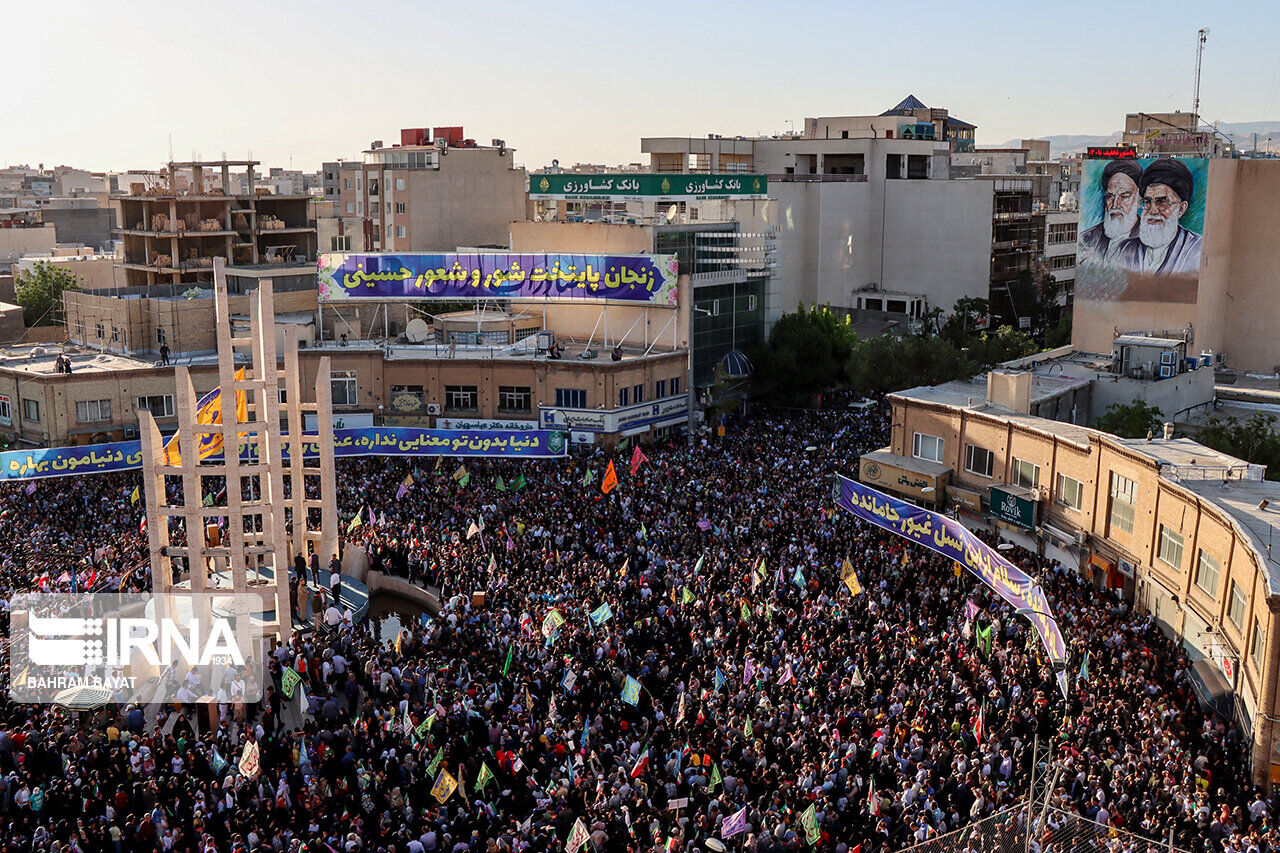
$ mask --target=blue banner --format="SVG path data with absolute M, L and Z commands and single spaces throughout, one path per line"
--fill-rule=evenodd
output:
M 544 430 L 521 431 L 501 430 L 438 430 L 414 428 L 371 427 L 334 430 L 335 457 L 378 455 L 385 456 L 441 456 L 545 459 L 566 455 L 567 443 L 563 432 Z M 0 453 L 0 482 L 140 469 L 142 454 L 140 441 L 133 441 L 63 448 L 22 450 Z M 304 455 L 311 459 L 319 452 L 317 444 L 304 444 Z M 247 451 L 241 455 L 248 460 L 252 456 Z
M 1065 695 L 1067 691 L 1065 667 L 1067 656 L 1065 642 L 1043 590 L 1034 579 L 1016 567 L 957 521 L 898 499 L 837 474 L 839 490 L 836 499 L 837 505 L 859 518 L 943 555 L 964 566 L 1014 608 L 1026 612 L 1057 670 L 1058 685 Z

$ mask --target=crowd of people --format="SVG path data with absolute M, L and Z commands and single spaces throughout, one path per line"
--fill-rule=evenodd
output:
M 441 589 L 441 608 L 387 636 L 376 621 L 299 632 L 270 656 L 270 686 L 262 703 L 211 728 L 191 709 L 174 717 L 131 706 L 83 716 L 49 705 L 0 705 L 0 838 L 4 850 L 381 851 L 416 853 L 547 851 L 806 850 L 881 853 L 949 833 L 1027 799 L 1032 774 L 1053 783 L 1031 849 L 1062 823 L 1093 821 L 1102 826 L 1091 849 L 1134 850 L 1132 838 L 1169 839 L 1185 850 L 1270 851 L 1278 842 L 1271 801 L 1249 781 L 1246 741 L 1228 723 L 1199 707 L 1188 680 L 1188 661 L 1146 616 L 1062 566 L 1046 566 L 1043 582 L 1076 661 L 1065 700 L 1029 627 L 974 577 L 955 574 L 953 563 L 840 513 L 830 501 L 831 474 L 853 471 L 858 453 L 886 444 L 887 414 L 840 410 L 772 412 L 731 424 L 725 436 L 645 446 L 632 469 L 632 448 L 539 462 L 342 460 L 338 491 L 345 549 L 361 548 L 376 569 Z M 145 546 L 129 477 L 102 476 L 0 490 L 0 583 L 3 595 L 64 584 L 71 551 L 118 583 L 146 587 Z M 248 776 L 235 766 L 250 743 L 260 768 Z M 611 458 L 619 481 L 607 495 L 600 486 Z M 841 578 L 846 558 L 857 574 L 858 595 Z M 1033 555 L 1009 552 L 1031 569 Z

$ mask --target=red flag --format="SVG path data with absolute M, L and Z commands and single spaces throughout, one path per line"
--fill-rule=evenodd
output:
M 643 462 L 648 461 L 648 457 L 644 455 L 638 443 L 634 448 L 630 463 L 630 474 L 634 476 Z
M 602 492 L 607 495 L 612 489 L 616 487 L 618 480 L 614 464 L 612 460 L 610 460 L 604 477 L 602 481 Z
M 984 734 L 985 701 L 981 707 L 979 716 L 978 716 L 974 731 L 977 744 L 981 745 L 983 740 Z

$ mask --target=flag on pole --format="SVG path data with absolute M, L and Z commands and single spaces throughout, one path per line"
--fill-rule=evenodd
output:
M 221 387 L 216 387 L 198 401 L 195 423 L 199 425 L 223 423 L 222 410 Z M 197 461 L 202 461 L 222 451 L 224 439 L 220 432 L 195 435 Z M 163 463 L 168 466 L 182 466 L 178 437 L 176 432 L 165 444 L 163 450 Z M 238 389 L 235 393 L 236 405 L 236 421 L 241 424 L 248 421 L 246 392 Z M 234 381 L 243 381 L 245 377 L 245 368 L 241 367 L 234 375 Z
M 714 790 L 715 787 L 723 784 L 722 775 L 718 763 L 713 765 L 710 777 L 709 790 Z
M 135 504 L 140 500 L 140 486 L 135 486 L 131 494 L 130 499 L 131 504 Z M 34 490 L 35 485 L 33 481 L 28 488 L 28 495 Z
M 590 838 L 590 834 L 582 819 L 580 817 L 576 819 L 569 836 L 565 843 L 565 849 L 566 853 L 575 853 L 579 848 L 584 846 Z
M 469 473 L 465 465 L 461 463 L 452 476 L 455 481 L 461 482 L 464 477 Z
M 788 663 L 785 669 L 777 682 L 778 685 L 784 685 L 795 680 L 792 667 L 790 663 Z
M 641 685 L 636 679 L 628 675 L 625 679 L 621 697 L 623 701 L 634 706 L 638 705 L 640 694 Z
M 469 524 L 466 534 L 466 539 L 470 540 L 479 533 L 479 529 L 474 521 Z
M 443 747 L 440 747 L 426 769 L 427 775 L 434 777 L 442 762 L 444 756 L 443 751 Z
M 405 478 L 402 482 L 397 491 L 396 498 L 397 502 L 403 499 L 403 497 L 407 494 L 414 483 L 414 480 L 411 474 L 407 474 Z
M 857 597 L 863 590 L 855 572 L 851 572 L 842 579 L 853 597 Z
M 755 665 L 749 658 L 744 663 L 743 680 L 744 685 L 751 681 L 755 672 Z
M 481 769 L 478 772 L 475 784 L 475 791 L 481 791 L 494 778 L 490 769 L 488 768 L 487 763 L 482 761 Z
M 607 602 L 603 603 L 590 614 L 590 619 L 594 624 L 599 625 L 612 618 L 613 614 L 609 604 Z
M 744 729 L 744 734 L 745 738 L 750 739 L 753 737 L 753 726 L 750 717 L 748 717 L 745 724 Z
M 207 493 L 204 498 L 202 502 L 202 506 L 208 507 L 213 505 L 215 499 L 213 493 Z
M 993 625 L 987 625 L 984 629 L 981 625 L 977 628 L 978 644 L 985 657 L 989 658 L 991 654 L 993 638 L 992 639 Z
M 502 476 L 499 474 L 496 479 L 495 488 L 499 491 L 507 492 L 507 487 L 504 481 Z
M 602 493 L 607 494 L 613 490 L 616 486 L 618 481 L 616 472 L 613 461 L 610 459 L 602 483 Z
M 358 511 L 352 519 L 348 526 L 347 531 L 349 534 L 359 527 L 363 524 L 363 508 Z
M 721 838 L 726 839 L 730 838 L 745 831 L 747 827 L 747 808 L 745 806 L 725 820 L 721 830 Z
M 638 442 L 633 451 L 630 462 L 630 472 L 631 476 L 635 476 L 640 466 L 643 462 L 648 461 L 648 457 L 643 452 Z
M 459 487 L 465 489 L 469 484 L 471 477 L 470 471 L 466 471 L 458 482 Z
M 745 600 L 741 604 L 741 619 L 745 622 L 751 620 L 751 611 Z
M 696 599 L 696 597 L 689 587 L 685 586 L 682 593 L 682 603 L 687 605 L 693 603 Z
M 705 557 L 705 551 L 699 557 L 694 566 L 693 571 L 693 575 L 697 577 L 703 565 Z
M 1078 679 L 1087 682 L 1089 681 L 1089 669 L 1090 653 L 1086 651 L 1080 667 Z
M 503 669 L 503 677 L 506 677 L 513 660 L 514 650 L 514 644 L 510 642 Z
M 806 579 L 800 567 L 797 567 L 792 577 L 792 581 L 799 589 L 804 589 L 806 585 Z
M 861 673 L 859 668 L 856 663 L 851 678 L 851 682 L 854 687 L 860 688 L 865 686 L 865 681 Z
M 513 482 L 512 489 L 514 491 L 518 491 L 522 489 L 526 486 L 526 481 L 523 473 L 519 473 L 517 480 Z
M 582 485 L 585 486 L 590 486 L 594 481 L 594 473 L 591 469 L 587 469 L 584 474 Z
M 807 810 L 802 813 L 799 822 L 805 831 L 808 844 L 815 845 L 820 838 L 821 834 L 817 824 L 816 811 L 816 805 L 811 802 Z
M 630 774 L 630 778 L 637 778 L 643 773 L 649 762 L 650 758 L 650 751 L 647 745 L 639 755 L 635 764 L 634 764 Z
M 640 536 L 642 541 L 647 541 L 647 530 L 645 525 L 642 521 L 640 529 Z
M 227 767 L 229 763 L 226 759 L 222 757 L 218 751 L 214 749 L 211 754 L 210 762 L 211 768 L 216 775 L 220 776 Z
M 296 690 L 296 686 L 300 683 L 301 679 L 300 675 L 291 667 L 287 667 L 282 671 L 281 686 L 282 692 L 287 699 L 292 699 Z
M 867 802 L 867 810 L 870 815 L 877 816 L 880 814 L 880 809 L 879 798 L 876 796 L 875 789 L 874 777 L 870 777 L 869 792 Z
M 714 674 L 714 687 L 717 692 L 722 688 L 725 683 L 726 679 L 719 667 L 716 667 Z
M 491 554 L 489 563 L 487 569 L 490 574 L 495 571 L 497 567 L 496 560 L 496 555 Z
M 457 780 L 446 771 L 441 771 L 434 784 L 430 794 L 435 797 L 439 803 L 443 804 L 452 794 L 456 790 L 458 786 Z

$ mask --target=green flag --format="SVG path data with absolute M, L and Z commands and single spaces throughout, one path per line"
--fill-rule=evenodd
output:
M 498 475 L 495 484 L 495 488 L 500 491 L 506 491 L 507 488 L 503 479 L 501 475 Z
M 420 738 L 425 738 L 429 732 L 431 727 L 434 722 L 436 715 L 434 711 L 421 722 L 415 730 L 415 734 Z
M 747 739 L 751 739 L 753 736 L 753 727 L 751 719 L 748 716 L 744 729 L 744 735 Z
M 486 762 L 482 762 L 475 784 L 475 791 L 482 791 L 488 783 L 493 779 L 493 775 L 488 767 Z
M 810 803 L 809 807 L 800 817 L 800 824 L 805 829 L 807 842 L 811 845 L 815 845 L 820 838 L 821 834 L 817 824 L 816 811 L 816 807 L 814 803 Z
M 709 785 L 709 789 L 713 790 L 717 786 L 723 784 L 722 776 L 718 764 L 713 764 Z
M 693 603 L 696 599 L 696 597 L 692 591 L 685 585 L 682 595 L 682 603 L 687 604 Z
M 212 493 L 207 493 L 202 502 L 202 506 L 208 507 L 213 505 L 214 497 Z
M 647 540 L 647 530 L 644 523 L 642 522 L 640 530 L 640 535 L 642 540 Z
M 513 491 L 518 491 L 525 487 L 526 483 L 523 473 L 522 472 L 514 482 L 512 487 Z
M 506 677 L 513 659 L 514 651 L 514 645 L 512 642 L 509 646 L 503 670 L 503 676 Z
M 751 612 L 749 607 L 747 603 L 743 602 L 741 605 L 741 617 L 743 621 L 749 621 L 751 618 Z
M 362 519 L 364 508 L 362 507 L 355 515 L 349 524 L 347 530 L 349 534 L 357 528 L 361 526 L 363 522 Z
M 470 472 L 466 471 L 463 475 L 458 481 L 460 488 L 466 488 L 470 482 L 471 476 Z
M 993 638 L 992 637 L 992 626 L 988 625 L 985 629 L 980 626 L 977 629 L 978 648 L 983 652 L 984 656 L 989 658 L 991 654 Z
M 436 774 L 444 758 L 443 751 L 443 747 L 440 747 L 430 763 L 426 769 L 427 776 L 435 777 Z
M 694 576 L 697 576 L 702 567 L 705 556 L 705 552 L 704 554 L 700 555 L 693 569 Z
M 582 483 L 583 486 L 590 486 L 594 481 L 594 474 L 592 470 L 588 469 L 585 473 Z
M 291 667 L 286 667 L 283 671 L 281 681 L 281 688 L 283 693 L 287 699 L 292 699 L 294 695 L 296 687 L 301 681 L 300 675 Z

